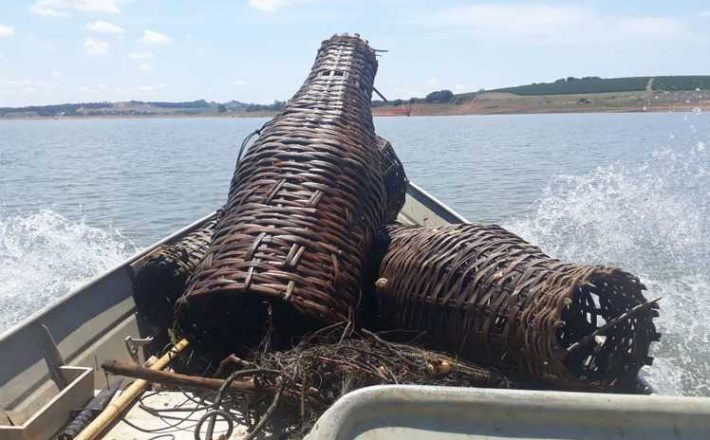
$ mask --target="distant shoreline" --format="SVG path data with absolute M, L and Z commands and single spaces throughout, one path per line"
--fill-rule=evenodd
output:
M 449 90 L 432 91 L 424 97 L 387 100 L 378 92 L 379 98 L 371 101 L 373 115 L 378 116 L 431 116 L 509 114 L 658 112 L 710 110 L 710 75 L 675 75 L 602 78 L 593 76 L 561 78 L 553 82 L 541 83 L 456 94 Z M 277 100 L 270 104 L 245 103 L 234 99 L 222 103 L 199 99 L 178 102 L 133 100 L 112 102 L 107 101 L 66 103 L 17 107 L 0 107 L 0 120 L 5 119 L 154 118 L 173 117 L 180 118 L 209 117 L 232 118 L 273 118 L 287 103 Z
M 0 117 L 0 121 L 23 120 L 90 120 L 113 119 L 210 119 L 214 118 L 219 119 L 256 119 L 271 118 L 279 112 L 274 112 L 269 114 L 265 113 L 252 114 L 252 113 L 238 115 L 234 114 L 211 113 L 190 115 L 188 114 L 172 114 L 136 115 L 127 114 L 109 115 L 68 115 L 59 117 L 49 116 L 22 116 Z
M 630 92 L 546 95 L 519 95 L 503 92 L 490 92 L 480 94 L 460 103 L 404 103 L 397 106 L 385 104 L 372 108 L 373 116 L 378 117 L 410 116 L 502 115 L 598 113 L 653 113 L 710 111 L 710 91 L 695 91 L 647 92 Z M 263 111 L 250 111 L 208 112 L 189 114 L 170 112 L 147 114 L 80 114 L 57 116 L 21 115 L 0 116 L 0 121 L 6 120 L 117 119 L 157 119 L 174 118 L 178 119 L 207 118 L 224 118 L 247 119 L 270 118 L 276 115 L 278 111 Z
M 466 116 L 526 115 L 585 114 L 620 114 L 643 113 L 655 114 L 668 113 L 693 113 L 700 109 L 702 113 L 710 112 L 710 106 L 701 107 L 666 109 L 657 108 L 645 110 L 633 109 L 599 109 L 544 111 L 533 111 L 474 113 L 448 113 L 422 110 L 414 112 L 408 116 L 403 115 L 381 114 L 373 111 L 373 117 L 378 118 L 409 117 L 433 117 Z M 38 116 L 30 117 L 0 117 L 0 122 L 7 121 L 29 121 L 68 120 L 72 121 L 81 120 L 120 120 L 133 119 L 137 120 L 164 119 L 268 119 L 276 116 L 276 112 L 270 115 L 228 115 L 216 114 L 194 115 L 174 115 L 166 114 L 150 116 L 138 115 L 101 115 L 79 116 L 68 116 L 59 118 Z

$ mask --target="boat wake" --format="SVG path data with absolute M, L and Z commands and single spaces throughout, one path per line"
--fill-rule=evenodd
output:
M 645 369 L 647 378 L 660 393 L 710 396 L 710 303 L 710 158 L 702 141 L 691 147 L 663 147 L 656 150 L 648 162 L 635 166 L 610 165 L 584 176 L 560 176 L 549 186 L 533 214 L 525 218 L 513 219 L 505 226 L 530 241 L 539 245 L 548 253 L 563 260 L 619 266 L 639 275 L 648 288 L 647 299 L 662 297 L 660 319 L 656 321 L 663 335 L 660 343 L 653 347 L 654 365 Z
M 22 216 L 0 216 L 0 333 L 53 302 L 93 276 L 117 264 L 135 251 L 135 247 L 117 231 L 107 231 L 89 226 L 82 222 L 72 222 L 50 210 L 42 210 L 33 214 Z

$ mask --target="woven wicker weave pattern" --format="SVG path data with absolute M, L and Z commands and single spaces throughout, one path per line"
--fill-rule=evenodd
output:
M 214 301 L 210 315 L 202 317 L 195 311 L 183 324 L 205 328 L 205 321 L 221 319 L 217 312 L 222 297 L 229 294 L 231 307 L 236 296 L 266 299 L 290 304 L 297 311 L 322 322 L 334 322 L 351 319 L 360 294 L 361 271 L 372 245 L 375 232 L 384 223 L 386 208 L 386 195 L 382 172 L 382 161 L 373 127 L 370 102 L 377 65 L 374 52 L 365 41 L 356 36 L 336 36 L 322 43 L 313 67 L 305 83 L 280 113 L 263 128 L 260 136 L 238 165 L 231 183 L 228 201 L 207 256 L 191 280 L 187 294 L 180 302 L 179 308 L 189 308 L 201 301 Z
M 184 292 L 188 278 L 194 271 L 205 255 L 215 229 L 216 218 L 209 221 L 200 228 L 179 240 L 161 245 L 148 256 L 136 273 L 134 281 L 134 296 L 138 311 L 156 326 L 166 329 L 173 324 L 173 306 L 175 302 Z
M 405 203 L 408 180 L 402 163 L 396 153 L 391 143 L 387 140 L 378 136 L 377 139 L 379 148 L 382 158 L 382 172 L 386 189 L 387 207 L 386 219 L 388 223 L 394 222 Z
M 495 225 L 449 225 L 437 228 L 413 228 L 394 226 L 389 229 L 390 246 L 382 262 L 378 287 L 380 321 L 391 327 L 424 330 L 449 349 L 470 359 L 500 366 L 534 378 L 561 384 L 584 384 L 594 386 L 628 386 L 636 377 L 640 368 L 652 361 L 648 356 L 650 343 L 658 338 L 653 322 L 655 304 L 648 304 L 641 292 L 644 288 L 637 278 L 618 269 L 596 266 L 582 266 L 564 263 L 549 257 L 517 236 Z M 594 331 L 640 305 L 637 310 L 595 338 Z

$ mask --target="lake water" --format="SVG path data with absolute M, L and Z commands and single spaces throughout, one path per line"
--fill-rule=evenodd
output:
M 382 118 L 375 121 L 379 134 L 392 140 L 410 178 L 472 221 L 498 222 L 557 257 L 577 262 L 617 265 L 639 275 L 649 288 L 648 297 L 662 296 L 660 326 L 664 338 L 654 347 L 655 365 L 646 369 L 648 379 L 664 393 L 710 396 L 710 155 L 710 114 L 670 113 L 666 114 L 595 114 Z M 53 301 L 93 275 L 112 266 L 139 249 L 219 207 L 225 200 L 237 150 L 242 138 L 265 121 L 257 119 L 128 119 L 116 120 L 0 121 L 0 333 Z

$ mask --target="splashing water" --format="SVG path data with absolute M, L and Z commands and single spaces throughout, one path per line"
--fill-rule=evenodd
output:
M 506 226 L 531 242 L 539 244 L 546 252 L 561 259 L 583 263 L 619 266 L 638 275 L 648 288 L 647 299 L 662 297 L 660 315 L 657 323 L 663 335 L 660 343 L 653 345 L 654 365 L 644 369 L 647 378 L 661 394 L 710 395 L 710 303 L 710 160 L 703 143 L 687 148 L 662 147 L 656 150 L 649 161 L 638 166 L 624 166 L 617 164 L 598 169 L 589 175 L 559 177 L 549 187 L 537 206 L 536 212 L 525 218 L 513 220 Z
M 75 223 L 50 210 L 42 210 L 27 216 L 0 217 L 0 317 L 0 333 L 26 317 L 49 305 L 90 278 L 118 263 L 136 250 L 117 230 L 108 232 L 87 225 L 82 222 Z

